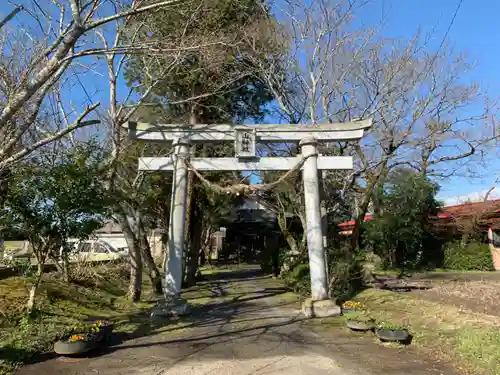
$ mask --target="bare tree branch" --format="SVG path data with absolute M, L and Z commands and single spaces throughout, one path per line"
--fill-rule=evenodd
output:
M 132 6 L 132 9 L 115 14 L 111 16 L 107 17 L 91 22 L 86 25 L 86 29 L 87 31 L 98 27 L 102 25 L 116 20 L 134 15 L 136 15 L 153 10 L 165 7 L 166 6 L 170 6 L 187 3 L 187 0 L 170 0 L 166 1 L 162 1 L 145 6 L 136 8 Z
M 98 107 L 101 104 L 99 103 L 94 104 L 94 105 L 87 107 L 73 123 L 69 126 L 29 146 L 9 157 L 5 159 L 0 162 L 0 170 L 7 168 L 12 164 L 21 159 L 32 152 L 49 144 L 54 141 L 60 139 L 75 130 L 83 127 L 100 123 L 100 120 L 93 120 L 83 121 L 84 118 Z
M 8 15 L 1 20 L 0 21 L 0 30 L 11 20 L 20 12 L 24 10 L 24 7 L 22 6 L 17 6 L 16 8 L 11 11 Z

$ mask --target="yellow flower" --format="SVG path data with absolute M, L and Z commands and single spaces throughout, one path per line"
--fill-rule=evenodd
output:
M 84 336 L 80 335 L 73 335 L 69 337 L 68 342 L 72 343 L 78 341 L 82 341 L 84 340 Z
M 363 309 L 364 305 L 359 302 L 355 301 L 347 301 L 343 303 L 342 307 L 345 309 Z

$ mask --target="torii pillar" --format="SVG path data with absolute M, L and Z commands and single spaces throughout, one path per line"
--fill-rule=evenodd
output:
M 185 138 L 177 139 L 173 144 L 175 163 L 175 167 L 172 182 L 172 188 L 167 246 L 168 256 L 165 263 L 165 270 L 169 270 L 165 275 L 165 280 L 164 291 L 167 298 L 175 299 L 180 297 L 182 282 L 182 266 L 185 241 L 184 241 L 187 194 L 188 169 L 185 160 L 189 155 L 189 140 Z
M 323 225 L 321 213 L 321 199 L 319 183 L 318 167 L 317 140 L 313 137 L 306 137 L 301 140 L 299 144 L 301 147 L 302 157 L 307 158 L 304 163 L 302 175 L 303 176 L 304 196 L 306 220 L 306 231 L 310 273 L 311 291 L 311 297 L 304 302 L 302 308 L 304 315 L 308 317 L 323 317 L 336 316 L 341 314 L 341 309 L 333 300 L 329 299 L 328 292 L 328 280 L 326 259 L 325 255 Z
M 188 138 L 179 138 L 174 140 L 172 144 L 174 153 L 173 156 L 174 171 L 172 181 L 172 189 L 168 232 L 167 251 L 167 257 L 165 257 L 164 268 L 165 273 L 163 286 L 165 299 L 153 310 L 152 315 L 157 316 L 185 315 L 189 313 L 190 309 L 190 305 L 185 300 L 180 297 L 181 293 L 182 283 L 183 265 L 185 222 L 187 196 L 188 170 L 185 159 L 189 157 L 189 148 L 190 142 Z
M 317 143 L 316 139 L 309 137 L 301 140 L 299 144 L 301 147 L 302 155 L 306 160 L 303 167 L 303 173 L 304 196 L 306 220 L 306 233 L 310 267 L 311 287 L 311 299 L 315 301 L 328 299 L 328 290 L 325 260 L 324 253 L 321 212 L 320 203 L 319 181 L 317 163 Z

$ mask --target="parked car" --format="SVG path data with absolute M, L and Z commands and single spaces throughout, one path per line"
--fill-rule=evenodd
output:
M 77 240 L 69 241 L 72 247 L 69 257 L 69 261 L 81 261 L 85 262 L 102 261 L 109 261 L 122 259 L 126 257 L 128 253 L 127 248 L 122 248 L 118 249 L 112 246 L 108 242 L 98 239 L 94 240 L 90 239 L 88 240 L 79 241 Z
M 126 257 L 128 253 L 128 249 L 124 247 L 116 248 L 107 242 L 99 239 L 91 239 L 82 241 L 71 239 L 67 242 L 72 249 L 69 255 L 69 260 L 74 262 L 77 261 L 108 261 L 121 259 Z M 16 259 L 29 259 L 33 257 L 33 251 L 30 246 L 23 246 L 23 248 L 15 249 L 10 249 L 4 253 L 4 261 L 12 261 Z
M 3 259 L 7 261 L 12 261 L 16 259 L 29 259 L 34 256 L 33 255 L 33 251 L 31 247 L 27 241 L 18 241 L 20 242 L 17 246 L 9 248 L 5 248 L 3 256 Z

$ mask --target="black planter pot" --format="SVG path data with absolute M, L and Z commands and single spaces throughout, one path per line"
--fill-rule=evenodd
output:
M 376 330 L 376 334 L 378 338 L 382 341 L 389 342 L 395 342 L 406 343 L 412 337 L 406 329 L 394 329 L 384 328 L 380 328 Z
M 100 330 L 98 334 L 98 342 L 100 342 L 105 341 L 110 339 L 114 326 L 112 325 L 105 325 L 107 326 L 100 327 Z
M 346 326 L 352 330 L 357 331 L 369 331 L 374 329 L 375 327 L 375 321 L 364 321 L 350 320 L 346 320 Z
M 110 323 L 105 320 L 107 324 L 100 327 L 99 328 L 99 332 L 93 333 L 93 335 L 96 335 L 96 340 L 99 342 L 106 340 L 108 340 L 111 336 L 113 329 L 114 329 L 114 325 Z M 85 324 L 92 325 L 96 324 L 96 320 L 88 320 L 84 321 Z

